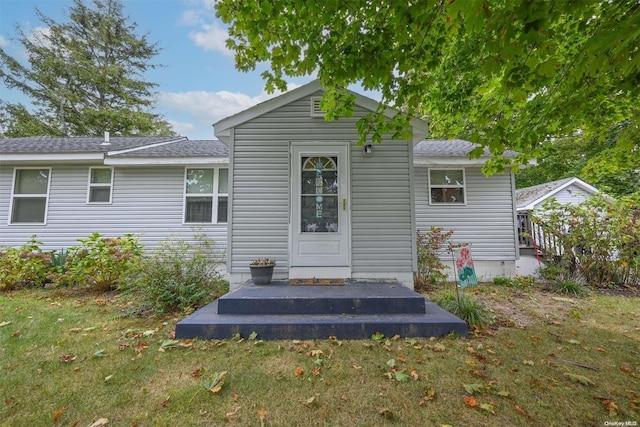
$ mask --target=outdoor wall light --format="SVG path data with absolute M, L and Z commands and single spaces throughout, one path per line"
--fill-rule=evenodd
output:
M 368 157 L 372 155 L 373 153 L 373 145 L 370 143 L 363 145 L 362 149 L 363 155 L 363 156 Z

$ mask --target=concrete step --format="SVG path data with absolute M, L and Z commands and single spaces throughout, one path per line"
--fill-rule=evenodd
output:
M 369 338 L 377 332 L 389 337 L 397 335 L 404 337 L 419 337 L 442 336 L 454 331 L 462 336 L 467 336 L 467 323 L 430 302 L 426 303 L 425 313 L 375 314 L 361 314 L 357 315 L 335 314 L 244 315 L 218 314 L 218 301 L 215 301 L 176 324 L 176 338 L 228 339 L 237 334 L 245 338 L 256 332 L 258 339 L 270 340 L 281 339 L 326 339 L 332 335 L 340 339 L 362 339 Z
M 383 314 L 406 313 L 425 313 L 425 298 L 396 282 L 383 282 L 375 283 L 364 281 L 347 282 L 344 286 L 290 286 L 287 281 L 279 281 L 267 286 L 259 286 L 248 284 L 221 297 L 218 301 L 218 314 L 289 314 Z
M 290 286 L 286 281 L 267 286 L 256 286 L 249 283 L 200 309 L 178 323 L 176 329 L 176 338 L 228 339 L 237 334 L 245 338 L 256 332 L 259 339 L 326 339 L 332 335 L 340 339 L 366 339 L 378 332 L 386 336 L 419 337 L 441 336 L 453 332 L 465 337 L 468 332 L 466 323 L 415 292 L 395 282 L 361 281 L 351 282 L 344 286 L 318 286 L 304 287 Z

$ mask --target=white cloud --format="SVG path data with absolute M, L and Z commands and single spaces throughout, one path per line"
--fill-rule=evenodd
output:
M 229 56 L 233 56 L 233 52 L 226 47 L 226 40 L 229 36 L 227 30 L 215 22 L 212 24 L 200 24 L 200 31 L 189 31 L 189 37 L 195 42 L 196 46 L 202 47 L 206 51 L 217 51 Z
M 5 48 L 9 45 L 9 41 L 7 39 L 0 35 L 0 48 Z
M 157 97 L 157 106 L 167 113 L 162 113 L 172 125 L 178 134 L 189 135 L 204 129 L 210 129 L 214 122 L 237 113 L 276 96 L 282 92 L 270 94 L 263 92 L 256 96 L 250 96 L 243 93 L 224 91 L 213 92 L 197 91 L 189 91 L 187 92 L 160 92 Z M 289 83 L 288 90 L 294 89 L 300 85 Z M 182 117 L 183 121 L 177 121 L 171 117 Z
M 183 11 L 178 21 L 179 24 L 195 28 L 189 32 L 189 38 L 194 41 L 195 45 L 202 48 L 206 51 L 215 51 L 231 57 L 234 55 L 225 45 L 226 40 L 229 36 L 227 30 L 219 19 L 215 15 L 215 6 L 216 0 L 193 0 L 189 2 L 189 8 Z

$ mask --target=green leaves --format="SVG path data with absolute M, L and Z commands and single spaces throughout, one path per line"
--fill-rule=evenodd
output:
M 430 2 L 335 2 L 275 1 L 264 7 L 264 2 L 223 0 L 216 3 L 217 15 L 229 24 L 230 46 L 235 52 L 237 67 L 242 70 L 255 69 L 259 63 L 268 63 L 271 68 L 263 73 L 267 90 L 286 87 L 286 76 L 317 75 L 327 90 L 322 102 L 329 119 L 352 115 L 354 105 L 340 93 L 349 85 L 359 83 L 366 89 L 380 91 L 383 104 L 397 107 L 402 113 L 392 120 L 382 120 L 378 110 L 357 123 L 360 140 L 383 141 L 383 136 L 406 137 L 409 116 L 428 119 L 433 137 L 462 137 L 491 147 L 494 159 L 503 158 L 504 148 L 522 152 L 515 162 L 527 162 L 542 146 L 560 138 L 575 135 L 602 135 L 613 126 L 627 120 L 638 125 L 640 118 L 637 103 L 640 93 L 637 77 L 639 67 L 640 21 L 635 0 L 622 0 L 614 2 L 488 2 L 481 0 Z M 508 170 L 512 161 L 494 161 L 485 171 L 490 174 Z
M 210 392 L 214 394 L 218 393 L 224 385 L 226 377 L 227 371 L 220 372 L 216 372 L 210 376 L 205 380 L 203 384 L 205 389 Z

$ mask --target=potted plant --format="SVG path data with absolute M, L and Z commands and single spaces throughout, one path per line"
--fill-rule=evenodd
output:
M 257 258 L 250 263 L 250 268 L 252 280 L 255 285 L 266 285 L 270 283 L 272 278 L 274 268 L 276 264 L 275 260 L 267 258 Z

